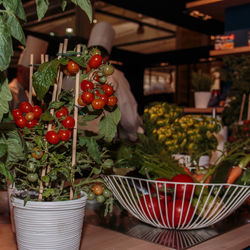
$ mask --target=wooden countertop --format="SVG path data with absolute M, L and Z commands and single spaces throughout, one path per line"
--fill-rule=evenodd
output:
M 82 239 L 81 246 L 80 250 L 162 250 L 173 249 L 163 246 L 159 245 L 143 240 L 126 235 L 115 231 L 90 224 L 84 222 Z M 249 234 L 250 230 L 250 224 L 247 224 L 221 235 L 215 237 L 211 239 L 199 244 L 196 246 L 189 248 L 193 250 L 220 249 L 225 249 L 229 250 L 242 249 L 250 246 L 250 238 Z M 0 250 L 17 250 L 17 246 L 15 240 L 15 234 L 11 231 L 11 226 L 8 215 L 0 215 Z

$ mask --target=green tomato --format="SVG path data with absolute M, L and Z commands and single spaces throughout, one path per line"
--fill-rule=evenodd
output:
M 36 182 L 38 179 L 38 174 L 36 173 L 31 173 L 27 175 L 27 177 L 28 181 L 32 182 Z
M 111 196 L 111 192 L 107 189 L 104 189 L 103 194 L 103 195 L 105 198 L 109 198 Z
M 35 172 L 36 168 L 33 162 L 28 162 L 27 166 L 27 170 L 30 172 Z
M 112 75 L 114 71 L 114 67 L 110 64 L 105 64 L 103 67 L 103 73 L 107 76 Z
M 93 192 L 89 192 L 88 195 L 88 200 L 94 200 L 96 196 L 95 195 Z
M 96 198 L 97 202 L 102 203 L 105 201 L 105 197 L 102 195 L 98 195 Z

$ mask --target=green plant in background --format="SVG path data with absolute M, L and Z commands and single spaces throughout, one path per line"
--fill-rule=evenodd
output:
M 172 154 L 189 154 L 192 158 L 197 160 L 202 155 L 210 155 L 212 151 L 216 150 L 218 142 L 214 134 L 220 130 L 221 126 L 220 121 L 211 117 L 207 117 L 200 115 L 188 115 L 183 113 L 181 108 L 165 103 L 157 104 L 145 109 L 143 115 L 146 126 L 146 133 L 147 135 L 151 134 L 163 145 L 165 150 Z
M 223 57 L 223 65 L 221 69 L 221 77 L 222 85 L 228 83 L 232 83 L 228 93 L 229 101 L 225 107 L 222 116 L 222 121 L 224 125 L 228 126 L 232 125 L 239 120 L 240 111 L 243 95 L 246 94 L 246 99 L 243 112 L 242 120 L 247 120 L 248 104 L 248 97 L 250 93 L 250 57 L 246 55 L 240 56 L 227 56 Z
M 202 71 L 203 70 L 198 70 L 197 72 L 193 71 L 191 75 L 191 81 L 192 87 L 195 92 L 206 91 L 210 91 L 214 81 L 213 76 L 209 74 Z

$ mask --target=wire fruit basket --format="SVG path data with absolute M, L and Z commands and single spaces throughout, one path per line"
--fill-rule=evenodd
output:
M 155 227 L 169 229 L 189 230 L 203 228 L 210 226 L 224 219 L 239 207 L 250 195 L 250 186 L 230 184 L 212 184 L 190 183 L 166 181 L 157 181 L 132 177 L 115 175 L 111 175 L 102 177 L 116 198 L 124 208 L 139 220 Z

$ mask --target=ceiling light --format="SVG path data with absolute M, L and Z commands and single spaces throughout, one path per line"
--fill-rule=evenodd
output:
M 205 21 L 211 19 L 212 17 L 206 14 L 202 13 L 197 10 L 194 10 L 190 12 L 189 15 L 195 18 L 197 18 Z
M 51 36 L 55 36 L 55 33 L 54 32 L 50 32 L 49 35 Z
M 97 19 L 93 19 L 93 23 L 96 24 L 98 22 Z
M 73 28 L 69 27 L 67 28 L 66 29 L 66 33 L 68 34 L 72 34 L 73 32 Z

